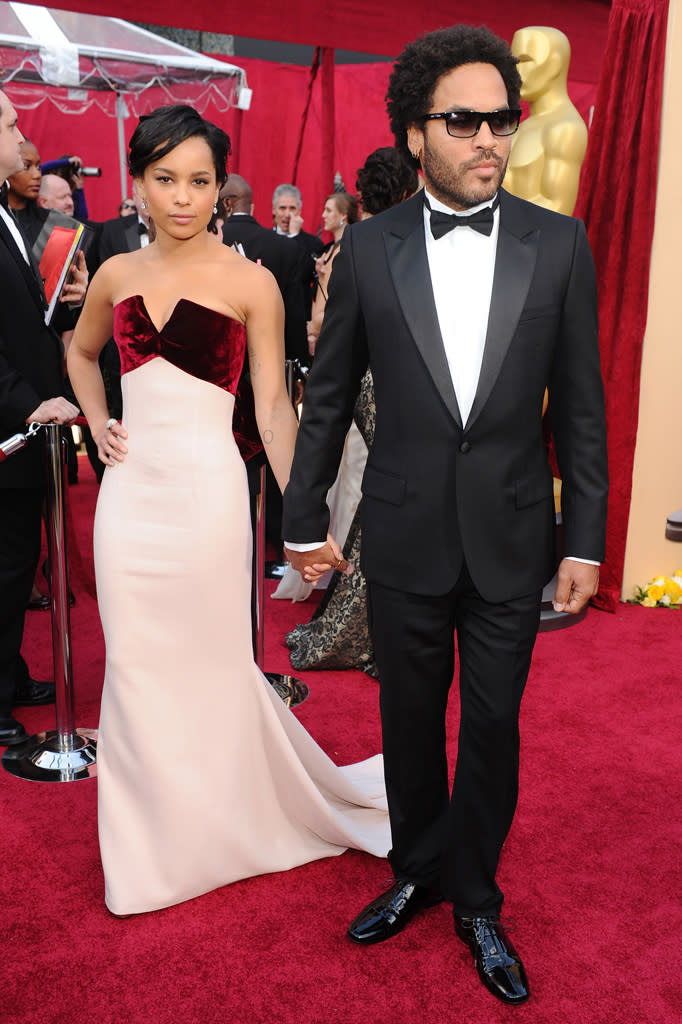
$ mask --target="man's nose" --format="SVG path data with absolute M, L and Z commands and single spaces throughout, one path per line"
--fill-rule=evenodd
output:
M 487 121 L 483 121 L 479 130 L 475 138 L 475 142 L 478 148 L 487 149 L 492 149 L 497 147 L 498 143 L 497 137 L 493 134 Z

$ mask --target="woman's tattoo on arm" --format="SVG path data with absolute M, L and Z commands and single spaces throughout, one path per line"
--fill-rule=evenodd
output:
M 254 376 L 258 373 L 261 367 L 261 363 L 256 356 L 256 352 L 254 348 L 248 348 L 249 360 L 249 367 L 251 375 Z
M 272 430 L 267 429 L 263 432 L 262 437 L 263 443 L 266 445 L 270 444 L 274 439 L 274 434 Z

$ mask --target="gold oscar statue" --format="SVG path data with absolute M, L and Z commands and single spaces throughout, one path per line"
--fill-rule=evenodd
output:
M 567 76 L 570 59 L 570 44 L 564 33 L 552 27 L 527 27 L 516 31 L 511 44 L 512 51 L 519 61 L 519 71 L 522 78 L 521 97 L 529 103 L 530 115 L 522 123 L 514 138 L 504 184 L 506 189 L 517 196 L 558 212 L 571 215 L 576 203 L 581 167 L 587 147 L 587 127 L 567 94 Z

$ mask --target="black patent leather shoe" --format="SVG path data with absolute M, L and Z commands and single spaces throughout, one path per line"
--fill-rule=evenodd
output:
M 13 746 L 24 742 L 28 737 L 24 726 L 13 717 L 9 715 L 0 715 L 0 746 Z
M 455 916 L 455 932 L 471 949 L 479 976 L 485 987 L 501 1001 L 511 1004 L 519 1004 L 526 1001 L 529 996 L 527 977 L 521 960 L 499 919 L 492 917 L 463 918 Z
M 48 610 L 51 606 L 51 602 L 50 598 L 42 594 L 30 598 L 26 607 L 30 610 Z
M 55 686 L 54 682 L 49 682 L 37 681 L 29 678 L 16 686 L 14 702 L 14 706 L 29 706 L 49 704 L 55 702 Z
M 355 942 L 365 945 L 373 944 L 390 938 L 399 933 L 417 912 L 441 902 L 442 896 L 434 890 L 406 880 L 396 880 L 392 887 L 370 903 L 353 921 L 347 933 L 348 937 Z

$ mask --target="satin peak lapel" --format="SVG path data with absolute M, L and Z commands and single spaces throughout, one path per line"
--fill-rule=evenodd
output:
M 509 210 L 509 196 L 507 202 L 502 204 L 501 216 L 490 309 L 483 357 L 477 390 L 467 424 L 467 429 L 471 426 L 487 402 L 500 371 L 525 304 L 536 263 L 538 240 L 538 231 L 518 222 L 515 208 L 512 216 L 505 217 L 505 211 Z
M 403 235 L 394 230 L 384 230 L 384 240 L 389 267 L 402 311 L 409 329 L 443 401 L 460 428 L 462 423 L 443 343 L 435 305 L 424 236 L 422 202 L 420 196 L 417 211 L 418 215 Z

